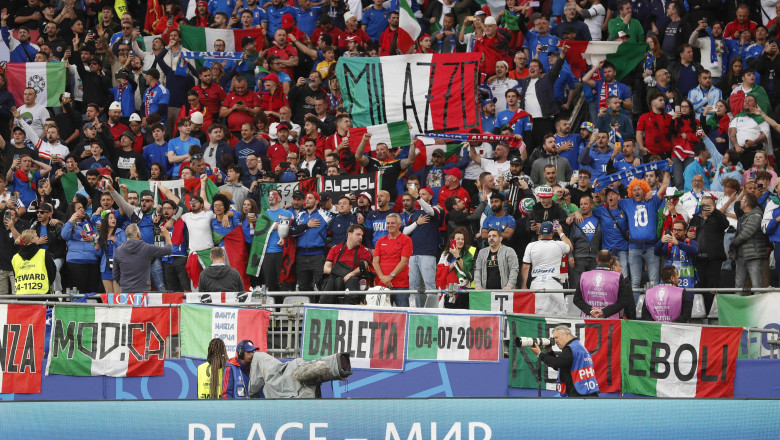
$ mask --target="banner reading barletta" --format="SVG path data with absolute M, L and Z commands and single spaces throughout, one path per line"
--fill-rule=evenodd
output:
M 252 341 L 253 345 L 263 352 L 267 352 L 267 332 L 270 315 L 270 311 L 262 310 L 182 304 L 181 309 L 180 327 L 181 341 L 181 356 L 185 357 L 206 358 L 209 342 L 214 338 L 221 338 L 225 344 L 228 355 L 232 357 L 236 351 L 236 347 L 241 340 L 247 339 Z
M 163 376 L 167 340 L 170 329 L 170 310 L 166 307 L 130 308 L 114 308 L 83 306 L 56 306 L 52 318 L 49 361 L 47 366 L 46 375 L 55 374 L 79 376 L 97 376 L 101 375 L 117 377 L 132 376 Z
M 2 325 L 2 343 L 0 355 L 3 360 L 0 364 L 0 393 L 41 393 L 42 370 L 44 351 L 44 342 L 46 322 L 46 306 L 28 305 L 0 305 L 0 325 Z
M 501 315 L 488 313 L 422 313 L 409 313 L 408 350 L 407 359 L 412 360 L 457 361 L 479 361 L 498 362 L 501 354 L 501 336 L 500 331 Z
M 662 397 L 733 397 L 737 355 L 742 328 L 734 327 L 702 327 L 644 322 L 623 321 L 622 328 L 621 355 L 623 392 Z
M 453 54 L 424 54 L 355 58 L 341 57 L 337 64 L 336 71 L 346 111 L 352 115 L 355 127 L 371 126 L 399 121 L 408 121 L 412 126 L 412 130 L 418 133 L 433 131 L 465 131 L 482 126 L 477 103 L 478 65 L 481 54 L 473 53 Z
M 538 337 L 551 338 L 553 329 L 559 325 L 567 325 L 591 355 L 596 371 L 596 378 L 601 392 L 619 392 L 621 387 L 621 365 L 620 361 L 621 333 L 621 321 L 602 319 L 595 320 L 542 318 L 506 315 L 509 334 L 509 386 L 519 388 L 538 388 L 538 376 L 536 367 L 537 357 L 527 348 L 517 347 L 514 342 L 516 337 Z M 542 367 L 543 390 L 555 390 L 558 373 L 556 369 Z M 558 348 L 554 346 L 554 350 L 559 352 Z
M 717 303 L 719 324 L 724 326 L 747 327 L 766 329 L 780 329 L 780 293 L 765 293 L 760 295 L 742 296 L 723 294 L 717 295 L 716 299 Z M 766 334 L 752 333 L 749 341 L 746 331 L 741 343 L 739 356 L 754 359 L 763 356 L 768 357 L 772 348 L 767 342 Z
M 308 361 L 339 353 L 349 353 L 351 363 L 354 368 L 403 370 L 405 357 L 406 329 L 407 313 L 383 309 L 367 309 L 363 307 L 351 307 L 345 306 L 337 308 L 306 306 L 304 310 L 304 331 L 301 356 L 304 360 Z

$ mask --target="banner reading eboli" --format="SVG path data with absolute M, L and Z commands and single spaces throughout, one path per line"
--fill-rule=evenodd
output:
M 354 368 L 365 368 L 399 370 L 403 369 L 405 355 L 407 312 L 388 309 L 342 306 L 335 307 L 304 306 L 304 330 L 301 357 L 307 361 L 338 353 L 349 352 L 351 363 Z
M 423 311 L 408 314 L 409 324 L 407 348 L 407 360 L 455 361 L 481 361 L 498 362 L 501 354 L 501 336 L 500 331 L 501 315 L 493 313 L 465 312 L 458 312 L 438 313 L 434 311 L 427 313 Z
M 765 293 L 748 296 L 722 294 L 717 295 L 718 317 L 720 325 L 729 326 L 780 330 L 780 293 Z M 748 340 L 748 333 L 744 331 L 739 354 L 740 358 L 748 357 L 752 359 L 758 358 L 762 355 L 768 356 L 772 348 L 768 343 L 769 334 L 754 332 L 750 333 L 750 340 Z M 763 344 L 763 348 L 758 345 Z
M 412 131 L 419 133 L 430 132 L 467 131 L 481 126 L 480 114 L 477 105 L 478 63 L 481 55 L 476 53 L 460 53 L 456 54 L 424 54 L 355 58 L 341 57 L 337 63 L 336 72 L 344 101 L 344 107 L 352 116 L 355 127 L 371 126 L 399 121 L 408 121 L 412 126 Z
M 705 327 L 647 322 L 623 321 L 622 326 L 621 352 L 623 392 L 662 397 L 733 397 L 738 345 L 743 328 L 736 327 Z
M 44 352 L 44 343 L 46 320 L 46 306 L 28 305 L 0 305 L 0 323 L 2 330 L 0 353 L 2 360 L 0 364 L 0 393 L 41 393 L 42 367 Z
M 49 358 L 46 374 L 56 374 L 80 376 L 95 376 L 102 375 L 118 377 L 131 376 L 163 376 L 167 340 L 170 329 L 170 311 L 167 307 L 129 308 L 114 308 L 83 306 L 56 306 L 53 313 L 49 351 Z
M 516 347 L 514 343 L 515 337 L 552 337 L 552 332 L 555 327 L 562 324 L 570 326 L 573 333 L 590 353 L 596 370 L 596 378 L 601 392 L 619 392 L 621 387 L 620 363 L 621 321 L 604 319 L 566 319 L 507 315 L 507 324 L 510 337 L 509 354 L 510 361 L 509 370 L 509 386 L 519 388 L 538 388 L 537 357 L 527 348 Z M 542 374 L 544 384 L 543 389 L 556 390 L 557 370 L 542 365 Z M 554 351 L 559 351 L 558 347 L 553 347 Z

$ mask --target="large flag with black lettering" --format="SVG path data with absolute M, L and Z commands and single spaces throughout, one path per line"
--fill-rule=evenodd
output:
M 267 351 L 267 330 L 271 312 L 264 310 L 246 309 L 182 304 L 181 309 L 181 356 L 201 358 L 206 358 L 209 342 L 214 338 L 221 338 L 225 344 L 227 352 L 231 357 L 236 351 L 236 347 L 240 341 L 246 339 L 251 340 L 253 345 L 263 352 Z
M 414 132 L 421 133 L 432 131 L 465 131 L 481 127 L 481 119 L 477 104 L 478 65 L 481 54 L 471 53 L 452 54 L 423 54 L 356 58 L 343 57 L 338 60 L 336 71 L 346 111 L 352 115 L 355 127 L 373 126 L 398 121 L 409 121 Z
M 41 393 L 42 368 L 44 353 L 44 342 L 46 323 L 46 306 L 28 305 L 0 305 L 0 324 L 2 328 L 2 345 L 0 352 L 3 361 L 0 365 L 0 393 Z
M 167 344 L 170 328 L 170 309 L 166 307 L 132 308 L 113 308 L 86 306 L 56 306 L 52 318 L 49 357 L 46 374 L 53 374 L 79 376 L 163 376 Z
M 723 294 L 716 296 L 719 324 L 724 326 L 747 327 L 766 329 L 776 329 L 780 327 L 780 293 L 765 293 L 760 295 L 743 296 Z M 767 350 L 760 351 L 760 345 L 765 343 L 765 339 L 760 337 L 755 340 L 746 339 L 743 343 L 739 354 L 740 358 L 747 357 L 754 359 L 769 356 L 768 346 L 764 346 Z
M 355 368 L 403 370 L 406 348 L 406 332 L 407 312 L 383 309 L 368 309 L 356 306 L 343 306 L 336 308 L 313 306 L 304 306 L 304 329 L 301 356 L 304 360 L 308 361 L 338 353 L 349 352 L 351 365 Z
M 621 355 L 623 392 L 662 397 L 733 397 L 737 355 L 742 329 L 737 327 L 699 327 L 648 322 L 623 321 L 622 328 Z
M 537 357 L 527 348 L 517 347 L 514 342 L 516 337 L 551 338 L 553 329 L 558 325 L 564 324 L 570 327 L 573 333 L 590 353 L 596 370 L 596 379 L 601 392 L 619 392 L 621 388 L 621 360 L 619 355 L 621 344 L 621 321 L 604 319 L 559 319 L 513 316 L 507 314 L 507 323 L 510 342 L 509 386 L 519 388 L 538 388 L 538 376 L 536 366 Z M 555 390 L 558 374 L 557 370 L 548 367 L 542 369 L 543 390 Z M 555 346 L 554 351 L 560 351 Z

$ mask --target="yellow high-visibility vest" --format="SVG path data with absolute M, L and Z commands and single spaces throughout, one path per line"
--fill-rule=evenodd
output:
M 35 294 L 48 294 L 50 287 L 46 266 L 44 249 L 39 249 L 35 255 L 29 260 L 25 260 L 17 253 L 12 259 L 12 265 L 14 270 L 16 295 Z
M 197 380 L 198 386 L 197 393 L 199 399 L 208 399 L 210 394 L 210 375 L 211 369 L 210 363 L 206 362 L 197 367 Z M 222 392 L 223 369 L 219 369 L 217 390 L 218 396 L 214 396 L 214 398 L 218 398 Z

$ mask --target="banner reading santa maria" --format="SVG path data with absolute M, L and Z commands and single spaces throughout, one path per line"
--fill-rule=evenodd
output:
M 371 126 L 399 121 L 408 121 L 416 133 L 430 132 L 466 131 L 482 126 L 477 104 L 478 66 L 481 53 L 460 53 L 455 54 L 423 54 L 357 58 L 341 57 L 337 64 L 336 71 L 346 111 L 352 115 L 355 127 Z
M 403 370 L 405 357 L 406 327 L 407 313 L 385 309 L 368 309 L 364 307 L 351 306 L 330 307 L 304 306 L 304 330 L 301 357 L 308 361 L 338 353 L 349 352 L 351 364 L 354 368 Z
M 267 351 L 267 334 L 270 312 L 266 310 L 245 309 L 199 305 L 192 305 L 182 304 L 181 309 L 181 356 L 187 357 L 206 358 L 209 342 L 214 338 L 221 338 L 225 344 L 228 355 L 232 357 L 236 351 L 236 347 L 241 340 L 248 339 L 261 351 Z
M 445 312 L 426 313 L 422 311 L 415 313 L 409 313 L 408 349 L 407 358 L 411 360 L 455 361 L 481 361 L 498 362 L 501 354 L 500 314 L 449 310 Z
M 101 375 L 117 377 L 132 376 L 163 376 L 167 340 L 170 329 L 170 309 L 166 307 L 130 308 L 113 308 L 89 306 L 56 306 L 52 317 L 49 360 L 46 371 L 46 375 L 53 374 L 80 376 L 97 376 Z
M 46 306 L 28 305 L 0 305 L 0 325 L 2 325 L 2 336 L 0 350 L 0 355 L 3 359 L 0 363 L 0 393 L 41 393 L 42 365 L 44 354 L 44 343 L 46 323 Z
M 622 330 L 621 352 L 623 392 L 662 397 L 733 397 L 737 355 L 742 328 L 734 327 L 703 327 L 647 322 L 623 321 Z
M 621 387 L 620 361 L 621 331 L 621 321 L 604 319 L 560 319 L 507 315 L 507 322 L 509 334 L 509 386 L 519 388 L 537 388 L 539 380 L 536 367 L 537 357 L 527 348 L 517 347 L 514 342 L 516 337 L 538 337 L 551 338 L 553 330 L 557 325 L 567 325 L 591 355 L 596 371 L 596 378 L 601 392 L 619 392 Z M 556 369 L 542 367 L 543 390 L 555 390 L 558 373 Z M 555 345 L 554 350 L 560 352 Z

